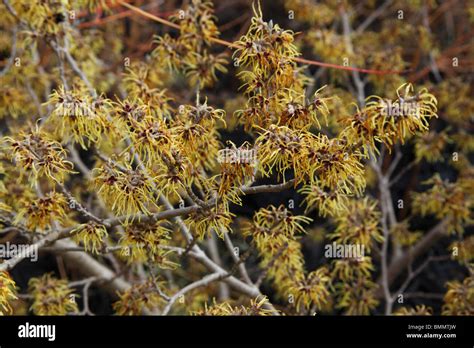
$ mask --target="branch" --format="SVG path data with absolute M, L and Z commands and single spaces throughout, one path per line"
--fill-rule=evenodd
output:
M 66 58 L 69 64 L 76 74 L 78 74 L 86 86 L 93 97 L 95 98 L 97 97 L 97 93 L 93 87 L 89 80 L 85 74 L 79 67 L 77 63 L 70 53 L 68 49 L 62 47 L 60 48 L 64 53 Z
M 288 241 L 281 246 L 277 252 L 272 258 L 265 268 L 262 271 L 262 272 L 259 277 L 255 283 L 257 287 L 259 287 L 268 274 L 268 273 L 278 259 L 287 248 L 288 246 Z
M 106 227 L 110 227 L 110 224 L 104 220 L 96 216 L 92 213 L 88 211 L 85 207 L 80 204 L 78 200 L 76 200 L 70 191 L 61 183 L 57 180 L 53 179 L 55 182 L 60 188 L 63 193 L 67 198 L 69 202 L 69 207 L 77 211 L 83 215 L 84 216 L 100 224 L 102 224 L 106 226 Z
M 295 181 L 296 180 L 292 179 L 282 184 L 267 185 L 263 185 L 250 187 L 245 186 L 241 188 L 241 190 L 244 194 L 249 195 L 247 194 L 269 193 L 280 192 L 290 188 L 295 185 Z
M 245 266 L 245 263 L 241 262 L 240 261 L 239 257 L 235 254 L 233 242 L 228 234 L 228 232 L 224 232 L 224 242 L 235 264 L 238 265 L 239 271 L 243 279 L 247 284 L 252 285 L 253 285 L 253 283 L 248 274 L 247 270 Z
M 382 226 L 383 236 L 384 238 L 381 250 L 381 277 L 380 282 L 382 286 L 383 294 L 385 301 L 385 315 L 390 315 L 392 311 L 393 299 L 390 292 L 390 284 L 388 276 L 388 247 L 390 239 L 390 233 L 387 221 L 389 214 L 387 205 L 392 203 L 388 201 L 390 196 L 387 177 L 383 175 L 381 167 L 376 163 L 374 158 L 371 156 L 370 161 L 371 166 L 376 173 L 378 180 L 378 184 L 380 195 L 380 204 L 382 213 L 380 218 L 380 222 Z
M 389 186 L 391 186 L 395 184 L 399 180 L 412 168 L 418 163 L 416 160 L 414 160 L 404 167 L 394 178 L 390 180 Z
M 357 34 L 361 34 L 374 20 L 382 14 L 383 14 L 386 8 L 391 4 L 393 0 L 386 0 L 382 5 L 373 12 L 357 27 L 356 32 Z
M 60 231 L 56 231 L 51 233 L 44 238 L 41 239 L 35 243 L 28 246 L 24 252 L 17 256 L 9 259 L 0 264 L 0 271 L 8 271 L 12 269 L 20 262 L 29 255 L 30 255 L 37 250 L 46 245 L 53 243 L 60 238 L 60 236 L 66 231 L 62 230 Z M 67 229 L 68 233 L 73 229 Z
M 24 253 L 8 260 L 0 264 L 0 271 L 9 271 L 25 258 L 28 255 L 36 249 L 36 251 L 55 242 L 72 236 L 71 232 L 76 228 L 76 226 L 65 228 L 52 232 L 45 237 L 30 245 Z M 172 209 L 150 215 L 142 214 L 135 215 L 133 221 L 148 222 L 155 222 L 160 220 L 173 218 L 182 215 L 188 214 L 199 209 L 199 206 L 193 206 L 177 209 Z M 122 216 L 120 217 L 116 217 L 103 220 L 103 224 L 109 227 L 113 227 L 119 225 L 127 219 L 127 216 Z
M 209 252 L 212 260 L 217 264 L 221 266 L 223 265 L 222 261 L 217 243 L 216 239 L 216 235 L 215 233 L 211 233 L 208 239 L 207 243 Z M 225 300 L 229 298 L 229 289 L 226 283 L 220 282 L 219 285 L 220 286 L 219 295 L 220 300 Z
M 394 293 L 398 295 L 404 293 L 411 281 L 418 275 L 428 266 L 430 262 L 437 261 L 445 260 L 450 258 L 450 256 L 448 255 L 444 255 L 442 256 L 436 256 L 438 257 L 432 256 L 428 257 L 417 269 L 413 271 L 411 268 L 411 263 L 409 266 L 409 272 L 407 278 L 397 291 Z
M 84 252 L 75 252 L 73 253 L 65 253 L 63 256 L 64 259 L 77 267 L 78 271 L 87 276 L 100 278 L 104 280 L 104 285 L 115 297 L 117 291 L 122 292 L 128 290 L 132 285 L 121 277 L 119 277 L 107 267 L 98 262 L 92 257 Z M 78 247 L 75 243 L 69 240 L 55 242 L 55 247 L 64 248 L 69 248 Z
M 199 287 L 206 286 L 213 282 L 223 278 L 227 276 L 227 273 L 223 273 L 215 272 L 217 273 L 210 274 L 206 276 L 201 279 L 190 284 L 183 288 L 171 297 L 168 303 L 162 311 L 162 315 L 167 315 L 171 309 L 174 303 L 182 296 L 188 292 Z
M 445 235 L 445 229 L 450 219 L 446 218 L 441 221 L 430 230 L 414 247 L 401 255 L 393 259 L 388 268 L 387 280 L 389 285 L 393 283 L 400 273 L 414 260 L 428 251 L 431 247 L 434 244 L 442 237 Z M 379 290 L 377 293 L 377 297 L 379 297 L 383 294 Z M 377 283 L 380 285 L 382 281 L 380 278 Z
M 402 154 L 398 146 L 396 148 L 395 156 L 390 165 L 385 175 L 388 177 L 391 177 L 396 168 L 402 157 Z
M 71 155 L 71 159 L 77 167 L 87 180 L 89 180 L 92 178 L 91 173 L 91 171 L 82 160 L 79 155 L 79 154 L 72 144 L 70 144 L 69 146 L 68 144 L 68 149 Z
M 249 285 L 244 282 L 231 275 L 223 279 L 230 287 L 239 292 L 251 298 L 256 298 L 263 295 L 256 286 Z M 214 273 L 224 274 L 228 273 L 221 267 L 215 263 L 196 245 L 195 245 L 191 251 L 189 251 L 188 255 L 205 266 Z M 184 248 L 175 247 L 171 246 L 161 246 L 165 249 L 175 251 L 178 255 L 182 255 L 185 251 Z M 271 303 L 267 302 L 264 307 L 271 310 L 275 312 L 275 315 L 278 315 L 277 312 Z M 184 223 L 179 227 L 187 229 L 186 235 L 189 231 Z M 179 217 L 175 219 L 180 220 Z
M 138 221 L 141 223 L 152 223 L 160 220 L 171 219 L 183 215 L 188 215 L 201 209 L 198 205 L 194 205 L 189 207 L 179 208 L 173 208 L 171 205 L 171 208 L 163 211 L 152 214 L 136 214 L 131 216 L 127 215 L 106 219 L 103 221 L 111 226 L 115 226 L 120 224 L 126 221 Z

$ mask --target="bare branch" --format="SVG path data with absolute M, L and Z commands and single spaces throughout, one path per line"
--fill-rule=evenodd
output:
M 383 14 L 386 9 L 393 1 L 394 0 L 386 0 L 384 3 L 373 12 L 357 27 L 356 32 L 358 34 L 359 34 L 366 30 L 369 25 L 378 17 L 382 14 Z
M 264 185 L 249 187 L 242 187 L 241 190 L 244 194 L 249 195 L 249 194 L 268 193 L 280 192 L 290 188 L 294 186 L 295 182 L 294 178 L 284 183 L 271 185 Z
M 188 285 L 180 290 L 174 295 L 170 299 L 168 303 L 162 311 L 162 315 L 167 315 L 171 309 L 174 303 L 182 296 L 188 292 L 199 287 L 206 286 L 213 282 L 223 278 L 227 276 L 227 273 L 215 273 L 207 275 L 203 278 Z

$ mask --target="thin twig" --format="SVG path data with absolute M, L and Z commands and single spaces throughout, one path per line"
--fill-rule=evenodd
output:
M 372 23 L 378 17 L 385 12 L 386 8 L 394 1 L 392 0 L 386 0 L 384 3 L 373 12 L 358 26 L 356 30 L 355 30 L 357 34 L 361 34 Z

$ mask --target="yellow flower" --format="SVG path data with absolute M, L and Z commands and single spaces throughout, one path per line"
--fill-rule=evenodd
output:
M 317 179 L 313 184 L 304 186 L 298 191 L 306 195 L 304 202 L 307 207 L 305 211 L 307 213 L 317 208 L 319 215 L 325 217 L 328 215 L 334 215 L 343 210 L 347 210 L 348 199 L 348 195 L 339 189 L 333 190 L 320 184 Z
M 327 119 L 329 112 L 327 101 L 331 98 L 321 97 L 321 91 L 327 86 L 324 86 L 316 91 L 311 102 L 307 102 L 304 91 L 299 93 L 295 92 L 291 89 L 283 90 L 283 93 L 277 94 L 282 100 L 281 103 L 286 103 L 286 106 L 281 115 L 279 120 L 279 124 L 287 126 L 293 129 L 307 129 L 314 125 L 320 130 L 321 126 L 317 116 L 321 115 L 325 118 L 326 124 L 328 123 Z
M 54 180 L 63 181 L 66 175 L 72 172 L 73 164 L 66 160 L 66 152 L 58 142 L 52 139 L 44 132 L 37 128 L 30 132 L 20 132 L 17 139 L 9 137 L 4 138 L 9 145 L 11 152 L 9 154 L 16 163 L 23 168 L 23 172 L 27 172 L 33 185 L 35 180 L 44 175 Z
M 429 128 L 428 123 L 432 117 L 437 117 L 437 99 L 424 88 L 415 93 L 413 85 L 409 84 L 403 84 L 396 91 L 397 99 L 394 100 L 384 99 L 378 96 L 369 96 L 365 101 L 365 105 L 361 110 L 356 105 L 356 113 L 352 116 L 341 121 L 346 127 L 341 133 L 350 143 L 362 146 L 365 155 L 371 152 L 379 153 L 375 143 L 384 143 L 389 149 L 399 140 L 403 143 L 408 136 L 426 132 Z
M 299 182 L 306 180 L 308 175 L 307 162 L 308 141 L 309 133 L 306 132 L 293 130 L 285 126 L 278 126 L 272 125 L 266 130 L 256 139 L 256 146 L 260 169 L 263 174 L 269 176 L 275 168 L 279 177 L 284 178 L 287 170 L 291 169 L 294 173 L 296 181 Z
M 254 234 L 254 238 L 272 238 L 276 235 L 294 236 L 294 235 L 305 232 L 302 222 L 303 223 L 309 224 L 313 219 L 303 216 L 295 216 L 283 205 L 281 205 L 277 208 L 271 205 L 267 209 L 263 208 L 258 211 L 254 216 L 254 225 L 263 229 L 262 233 L 258 232 Z
M 375 309 L 379 303 L 376 297 L 376 290 L 378 285 L 374 283 L 365 277 L 361 276 L 351 282 L 340 282 L 335 285 L 336 290 L 339 299 L 337 307 L 343 309 L 346 315 L 369 315 L 371 311 Z
M 263 16 L 259 2 L 256 7 L 253 3 L 254 16 L 252 17 L 251 24 L 246 35 L 242 36 L 235 44 L 241 47 L 235 50 L 234 55 L 236 58 L 239 66 L 250 66 L 255 71 L 260 71 L 264 74 L 270 74 L 273 68 L 279 65 L 281 58 L 292 58 L 297 57 L 298 53 L 294 44 L 293 32 L 290 30 L 283 30 L 276 24 L 270 23 L 263 21 Z
M 329 289 L 331 285 L 331 278 L 329 272 L 324 266 L 306 275 L 304 275 L 296 279 L 289 291 L 290 293 L 294 293 L 295 299 L 295 306 L 298 311 L 302 308 L 309 309 L 313 304 L 318 309 L 322 308 L 329 300 L 330 296 Z
M 131 99 L 136 98 L 143 101 L 151 107 L 153 113 L 157 114 L 161 113 L 166 116 L 169 116 L 171 112 L 171 105 L 169 104 L 172 100 L 168 95 L 167 90 L 158 88 L 163 86 L 167 82 L 169 78 L 167 73 L 157 67 L 142 61 L 134 62 L 126 70 L 124 80 L 124 85 Z
M 391 235 L 395 243 L 402 246 L 412 246 L 421 238 L 422 234 L 421 232 L 413 232 L 409 230 L 409 225 L 407 220 L 406 220 L 391 226 L 390 236 Z
M 441 179 L 440 174 L 436 174 L 432 177 L 422 183 L 426 185 L 433 185 L 431 188 L 424 192 L 412 194 L 413 198 L 413 209 L 415 214 L 419 214 L 423 216 L 430 214 L 434 214 L 439 219 L 448 219 L 448 223 L 447 230 L 451 233 L 457 232 L 462 233 L 464 230 L 463 226 L 466 222 L 471 221 L 471 210 L 473 203 L 472 196 L 469 191 L 472 186 L 472 182 L 467 178 L 461 178 L 456 182 L 450 182 Z
M 191 85 L 198 85 L 203 88 L 205 87 L 212 86 L 217 79 L 216 71 L 219 71 L 223 73 L 227 72 L 225 65 L 227 61 L 225 54 L 213 55 L 204 50 L 203 54 L 193 52 L 188 58 L 186 67 L 184 69 L 185 73 L 189 80 Z
M 232 219 L 235 215 L 229 212 L 227 207 L 221 204 L 209 208 L 201 209 L 191 214 L 185 221 L 193 232 L 201 239 L 209 235 L 214 231 L 219 237 L 223 239 L 226 232 L 231 232 L 230 226 Z
M 162 64 L 163 61 L 168 62 L 168 68 L 174 70 L 181 70 L 188 78 L 191 85 L 196 85 L 201 88 L 213 85 L 217 78 L 216 71 L 227 72 L 225 54 L 216 55 L 209 53 L 207 48 L 211 45 L 213 39 L 215 39 L 219 36 L 219 32 L 215 22 L 213 3 L 206 0 L 192 0 L 188 6 L 174 15 L 170 17 L 170 20 L 178 24 L 180 31 L 179 37 L 173 38 L 167 34 L 161 37 L 156 36 L 154 41 L 157 45 L 153 52 L 153 56 L 158 64 Z
M 69 2 L 65 1 L 58 1 L 22 0 L 15 0 L 13 5 L 17 12 L 21 14 L 22 19 L 26 21 L 33 29 L 44 35 L 48 35 L 52 36 L 57 35 L 64 31 L 64 26 L 60 23 L 67 21 L 67 16 L 71 7 Z
M 346 210 L 343 210 L 333 217 L 337 227 L 334 232 L 329 234 L 329 238 L 333 239 L 336 243 L 343 244 L 359 244 L 364 246 L 369 252 L 374 241 L 380 242 L 384 239 L 379 228 L 380 212 L 376 209 L 377 201 L 366 197 L 364 199 L 358 200 L 350 200 Z
M 46 227 L 50 227 L 54 221 L 62 222 L 67 217 L 66 210 L 68 207 L 67 199 L 63 194 L 52 191 L 46 194 L 44 197 L 31 200 L 27 199 L 22 200 L 22 207 L 19 211 L 15 219 L 15 223 L 20 223 L 25 217 L 27 228 L 31 230 L 39 229 L 43 231 Z
M 215 17 L 213 14 L 213 2 L 206 0 L 192 0 L 192 1 L 187 8 L 170 17 L 171 20 L 179 23 L 180 29 L 180 37 L 184 40 L 191 46 L 197 45 L 197 42 L 202 42 L 210 44 L 210 38 L 215 37 L 219 34 L 218 29 L 214 22 Z
M 237 148 L 233 142 L 228 141 L 229 147 L 219 150 L 218 154 L 220 166 L 221 168 L 218 177 L 218 186 L 217 190 L 219 197 L 226 199 L 237 204 L 241 204 L 240 196 L 241 192 L 240 187 L 247 183 L 247 181 L 253 180 L 255 173 L 255 168 L 257 163 L 256 152 L 247 141 Z
M 242 232 L 245 236 L 251 236 L 262 259 L 260 265 L 262 269 L 266 270 L 269 279 L 272 279 L 279 295 L 283 297 L 287 297 L 294 294 L 290 292 L 295 283 L 295 279 L 301 279 L 305 277 L 304 266 L 304 261 L 300 243 L 297 240 L 297 234 L 304 232 L 303 223 L 309 223 L 312 219 L 302 216 L 295 216 L 282 205 L 278 208 L 271 206 L 266 209 L 261 209 L 255 214 L 252 222 L 244 224 Z
M 161 247 L 168 245 L 171 235 L 171 230 L 159 223 L 135 223 L 124 225 L 124 232 L 120 239 L 119 243 L 122 247 L 120 251 L 120 256 L 125 259 L 128 263 L 137 262 L 146 262 L 164 269 L 174 269 L 178 265 L 167 258 L 172 252 Z
M 101 97 L 95 100 L 90 97 L 85 87 L 79 88 L 69 91 L 65 91 L 62 85 L 59 90 L 55 90 L 51 95 L 47 104 L 51 104 L 54 108 L 48 121 L 54 124 L 59 135 L 64 139 L 71 139 L 80 144 L 83 149 L 88 148 L 91 143 L 97 143 L 104 132 L 104 127 L 108 113 L 110 113 L 112 105 L 108 99 Z
M 371 258 L 369 256 L 365 256 L 361 259 L 353 258 L 348 258 L 336 260 L 333 261 L 333 267 L 332 274 L 337 277 L 343 281 L 348 281 L 362 277 L 370 278 L 370 274 L 374 269 Z
M 154 170 L 154 178 L 153 180 L 161 191 L 161 193 L 168 197 L 176 197 L 180 198 L 183 193 L 192 185 L 192 177 L 193 167 L 190 160 L 178 149 L 172 148 L 169 154 L 165 152 L 161 153 L 161 162 Z
M 107 230 L 105 226 L 92 221 L 91 221 L 86 224 L 81 224 L 70 233 L 74 235 L 74 240 L 78 243 L 83 243 L 86 251 L 90 251 L 98 255 L 104 246 L 104 240 L 108 235 Z
M 38 278 L 31 278 L 28 283 L 29 287 L 29 291 L 33 297 L 33 303 L 31 306 L 31 310 L 37 315 L 65 315 L 71 313 L 76 313 L 78 309 L 73 290 L 69 288 L 67 280 L 62 280 L 54 278 L 51 274 L 45 274 Z
M 160 162 L 163 156 L 163 153 L 169 154 L 173 145 L 173 136 L 164 121 L 165 120 L 153 118 L 147 118 L 139 122 L 130 119 L 130 129 L 129 133 L 131 144 L 142 160 L 147 166 L 151 166 L 156 162 Z M 127 151 L 131 148 L 128 148 L 124 151 Z
M 138 169 L 132 169 L 130 165 L 124 164 L 124 171 L 115 167 L 107 163 L 93 170 L 93 185 L 98 188 L 98 192 L 107 204 L 118 214 L 123 214 L 127 215 L 127 219 L 131 219 L 133 214 L 141 212 L 144 213 L 150 213 L 149 207 L 157 207 L 153 196 L 154 188 L 152 180 L 146 176 L 143 172 Z
M 313 123 L 319 127 L 318 114 L 322 114 L 326 117 L 325 99 L 319 98 L 320 89 L 316 93 L 312 101 L 306 103 L 304 87 L 311 81 L 303 73 L 303 67 L 298 67 L 294 60 L 299 54 L 294 43 L 294 33 L 290 30 L 285 30 L 272 22 L 264 22 L 260 4 L 253 5 L 254 15 L 247 33 L 234 43 L 238 47 L 234 52 L 234 65 L 247 69 L 241 71 L 237 74 L 243 83 L 241 87 L 248 98 L 245 108 L 236 111 L 236 115 L 243 122 L 245 130 L 251 130 L 255 127 L 266 129 L 275 124 L 292 128 L 309 128 Z
M 141 315 L 144 309 L 151 310 L 164 302 L 164 300 L 161 296 L 162 286 L 162 282 L 156 282 L 148 279 L 146 282 L 140 284 L 136 284 L 126 291 L 118 294 L 120 299 L 112 305 L 117 315 Z
M 360 195 L 365 188 L 366 183 L 364 174 L 364 168 L 361 162 L 360 162 L 362 155 L 358 150 L 354 150 L 351 145 L 345 138 L 334 138 L 330 139 L 324 134 L 319 134 L 316 136 L 307 136 L 307 150 L 308 154 L 305 160 L 308 164 L 308 175 L 311 181 L 318 183 L 323 187 L 327 187 L 333 190 L 337 190 L 342 193 Z
M 451 142 L 445 132 L 435 133 L 436 132 L 431 132 L 416 138 L 415 145 L 415 155 L 418 162 L 424 159 L 431 163 L 439 161 L 443 161 L 443 151 L 446 145 Z
M 444 296 L 444 300 L 445 304 L 443 305 L 442 312 L 443 315 L 474 315 L 474 278 L 472 270 L 473 269 L 471 264 L 471 275 L 465 278 L 462 282 L 458 281 L 451 281 L 446 284 L 448 290 Z
M 0 274 L 0 315 L 11 314 L 12 312 L 12 307 L 10 306 L 10 302 L 17 299 L 16 292 L 16 288 L 15 283 L 8 273 L 3 270 Z
M 452 243 L 449 247 L 449 249 L 452 255 L 452 259 L 456 260 L 462 264 L 468 265 L 469 263 L 474 261 L 474 236 L 469 236 L 460 241 L 456 241 Z
M 213 298 L 214 304 L 210 307 L 206 304 L 203 310 L 193 312 L 192 315 L 205 316 L 263 316 L 274 315 L 278 313 L 278 311 L 270 309 L 267 309 L 263 306 L 269 301 L 265 296 L 261 296 L 255 299 L 251 299 L 250 304 L 247 306 L 243 305 L 239 306 L 233 306 L 227 302 L 217 304 Z
M 433 309 L 424 305 L 417 305 L 413 308 L 407 307 L 402 307 L 398 309 L 394 312 L 394 315 L 405 316 L 411 315 L 420 316 L 429 316 L 433 314 Z
M 430 94 L 426 88 L 423 88 L 415 94 L 413 85 L 409 84 L 404 84 L 397 89 L 397 99 L 392 102 L 376 97 L 366 99 L 366 109 L 368 113 L 372 114 L 372 118 L 377 127 L 378 136 L 390 147 L 398 138 L 403 143 L 405 138 L 410 134 L 416 134 L 428 131 L 428 122 L 430 118 L 437 117 L 437 101 L 434 95 Z

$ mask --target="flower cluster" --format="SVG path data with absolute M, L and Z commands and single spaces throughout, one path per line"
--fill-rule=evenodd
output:
M 223 199 L 231 201 L 237 204 L 241 204 L 240 196 L 241 192 L 240 188 L 249 182 L 253 181 L 255 177 L 257 162 L 255 149 L 251 148 L 251 146 L 247 141 L 238 147 L 232 142 L 228 140 L 229 147 L 218 151 L 218 156 L 219 156 L 218 160 L 221 166 L 219 178 L 218 195 Z
M 402 307 L 398 309 L 394 313 L 395 315 L 404 316 L 410 315 L 415 316 L 429 316 L 433 314 L 433 310 L 429 307 L 427 307 L 424 305 L 418 305 L 413 308 L 406 307 Z
M 291 285 L 290 292 L 296 292 L 295 303 L 296 308 L 304 308 L 309 309 L 313 304 L 317 308 L 324 308 L 330 299 L 330 295 L 329 288 L 331 285 L 332 280 L 329 271 L 324 266 L 306 275 L 300 275 L 300 277 L 296 278 L 294 284 Z
M 213 14 L 213 5 L 211 1 L 205 0 L 192 0 L 188 7 L 184 10 L 180 10 L 177 14 L 171 17 L 172 21 L 178 24 L 180 33 L 179 38 L 173 38 L 169 35 L 159 36 L 155 38 L 156 47 L 153 52 L 154 57 L 157 62 L 167 61 L 171 69 L 176 69 L 185 73 L 191 85 L 196 85 L 201 87 L 212 86 L 217 79 L 216 72 L 228 72 L 224 65 L 228 62 L 223 54 L 216 55 L 209 52 L 212 40 L 218 37 L 219 32 L 215 23 L 215 18 Z
M 37 0 L 30 1 L 22 0 L 12 1 L 12 5 L 15 10 L 21 14 L 22 18 L 28 22 L 32 29 L 43 35 L 57 35 L 64 31 L 62 24 L 67 20 L 68 12 L 71 8 L 68 1 L 59 2 L 52 0 L 43 1 Z
M 162 224 L 156 223 L 136 223 L 134 224 L 124 226 L 124 230 L 119 242 L 121 246 L 121 256 L 125 258 L 129 263 L 134 262 L 148 262 L 163 269 L 174 269 L 177 265 L 169 259 L 171 251 L 163 249 L 169 242 L 171 231 Z
M 221 204 L 213 207 L 200 210 L 191 214 L 186 221 L 196 236 L 202 239 L 213 231 L 221 238 L 224 239 L 224 234 L 231 231 L 230 226 L 234 214 L 230 213 L 226 205 Z
M 250 69 L 241 71 L 239 75 L 243 82 L 242 87 L 248 100 L 245 108 L 237 111 L 238 116 L 244 125 L 246 130 L 250 130 L 257 126 L 266 129 L 272 124 L 287 126 L 302 127 L 306 128 L 312 124 L 319 126 L 318 113 L 326 116 L 327 108 L 324 99 L 318 98 L 317 91 L 312 102 L 307 103 L 303 88 L 309 81 L 302 73 L 294 60 L 299 54 L 294 43 L 294 33 L 290 30 L 285 30 L 272 22 L 264 22 L 259 2 L 254 8 L 254 16 L 246 34 L 235 43 L 238 47 L 234 53 L 235 66 Z
M 15 222 L 19 223 L 25 219 L 26 221 L 26 227 L 31 230 L 37 230 L 35 229 L 43 230 L 47 227 L 51 227 L 54 221 L 62 222 L 67 216 L 66 211 L 68 207 L 66 197 L 59 193 L 52 191 L 47 194 L 43 197 L 30 200 L 22 201 L 22 206 L 16 215 Z
M 98 188 L 98 192 L 117 214 L 124 214 L 128 216 L 138 212 L 149 213 L 149 206 L 155 205 L 153 199 L 153 185 L 150 178 L 142 171 L 138 169 L 134 169 L 129 165 L 121 169 L 107 163 L 102 166 L 94 169 L 94 180 L 93 184 Z
M 29 177 L 34 179 L 30 182 L 34 183 L 38 177 L 45 176 L 52 179 L 61 181 L 70 173 L 72 173 L 73 165 L 71 162 L 66 160 L 66 152 L 58 142 L 53 140 L 51 136 L 37 128 L 30 132 L 20 132 L 18 138 L 6 137 L 4 138 L 9 148 L 6 152 L 10 154 L 12 159 L 19 165 L 22 166 L 24 171 L 29 173 Z
M 91 143 L 97 143 L 105 131 L 107 123 L 107 116 L 112 106 L 109 100 L 103 97 L 94 100 L 87 92 L 85 87 L 81 84 L 77 89 L 66 91 L 63 86 L 53 92 L 50 97 L 48 103 L 54 107 L 48 122 L 53 123 L 53 127 L 58 131 L 60 137 L 66 141 L 71 140 L 80 144 L 83 149 L 88 148 Z
M 473 203 L 472 196 L 472 180 L 465 178 L 453 183 L 442 179 L 439 174 L 435 174 L 433 177 L 423 182 L 426 185 L 433 185 L 430 189 L 424 192 L 413 194 L 413 204 L 414 212 L 423 216 L 430 214 L 434 215 L 440 219 L 447 219 L 447 227 L 449 232 L 455 232 L 462 233 L 464 230 L 463 226 L 471 220 L 471 211 Z
M 424 88 L 415 93 L 413 85 L 409 84 L 404 84 L 396 90 L 397 98 L 393 101 L 375 96 L 368 97 L 365 102 L 365 106 L 361 109 L 357 108 L 356 113 L 350 117 L 343 120 L 343 124 L 347 125 L 342 132 L 343 136 L 351 143 L 362 146 L 366 154 L 370 152 L 378 152 L 376 145 L 378 143 L 382 143 L 390 148 L 399 140 L 404 141 L 404 139 L 410 135 L 419 134 L 428 131 L 428 123 L 430 118 L 437 117 L 437 99 Z
M 408 220 L 404 220 L 392 226 L 391 230 L 391 234 L 395 243 L 401 246 L 411 246 L 415 244 L 421 237 L 422 233 L 419 231 L 410 231 Z
M 435 162 L 443 160 L 443 151 L 447 145 L 451 142 L 448 136 L 445 132 L 436 133 L 434 132 L 430 132 L 416 139 L 415 148 L 415 152 L 416 158 L 419 162 L 424 159 L 429 162 Z
M 465 278 L 462 282 L 458 281 L 451 281 L 446 284 L 448 289 L 444 297 L 443 314 L 448 315 L 474 315 L 474 276 L 471 274 L 469 277 Z
M 271 206 L 266 209 L 261 209 L 253 216 L 253 222 L 247 224 L 243 230 L 244 235 L 251 236 L 262 258 L 261 267 L 267 271 L 282 297 L 291 298 L 296 310 L 308 309 L 312 304 L 320 308 L 327 304 L 330 300 L 329 289 L 331 282 L 328 270 L 323 267 L 307 274 L 304 269 L 304 260 L 297 239 L 297 235 L 305 232 L 302 223 L 308 223 L 312 220 L 303 216 L 295 216 L 283 206 L 277 207 Z
M 2 271 L 0 274 L 0 315 L 11 314 L 12 312 L 12 308 L 10 304 L 13 301 L 17 299 L 15 282 L 13 280 L 7 272 Z
M 336 242 L 342 244 L 359 244 L 364 246 L 369 252 L 371 247 L 375 242 L 379 242 L 383 240 L 379 226 L 380 217 L 380 213 L 377 208 L 377 203 L 375 200 L 365 197 L 364 199 L 358 200 L 350 200 L 347 206 L 348 209 L 333 217 L 337 228 L 328 236 Z
M 119 300 L 113 304 L 114 309 L 117 315 L 138 315 L 142 314 L 144 310 L 153 310 L 157 306 L 163 303 L 164 299 L 161 295 L 161 282 L 157 282 L 152 280 L 147 281 L 139 284 L 136 284 L 126 291 L 118 294 Z
M 29 291 L 33 297 L 33 302 L 30 309 L 37 315 L 64 315 L 77 312 L 78 308 L 73 291 L 68 285 L 67 280 L 61 280 L 54 277 L 50 274 L 45 274 L 38 278 L 32 278 L 29 282 Z
M 85 250 L 96 254 L 100 253 L 104 246 L 104 241 L 108 234 L 105 226 L 97 223 L 93 221 L 88 222 L 88 223 L 80 225 L 70 232 L 74 234 L 74 238 L 77 243 L 83 243 Z
M 371 311 L 375 309 L 379 303 L 376 296 L 377 285 L 366 277 L 359 277 L 350 282 L 338 282 L 335 286 L 338 297 L 338 302 L 337 307 L 343 309 L 346 315 L 369 315 Z
M 220 304 L 216 304 L 214 299 L 214 305 L 209 308 L 206 304 L 204 309 L 193 313 L 194 315 L 203 316 L 263 316 L 274 315 L 276 311 L 272 309 L 265 308 L 265 305 L 268 304 L 268 299 L 262 296 L 261 298 L 251 299 L 250 304 L 247 306 L 243 305 L 239 306 L 232 306 L 228 303 L 225 302 Z

